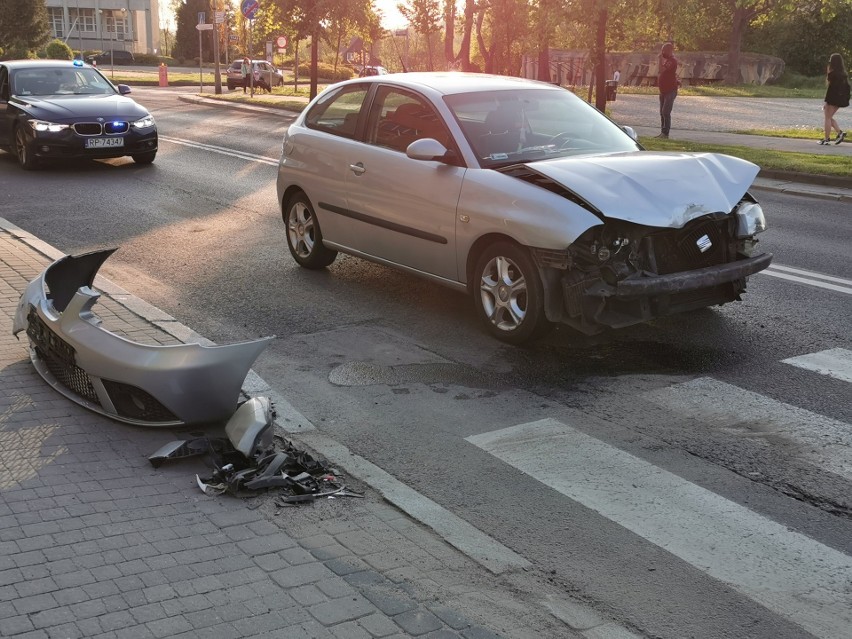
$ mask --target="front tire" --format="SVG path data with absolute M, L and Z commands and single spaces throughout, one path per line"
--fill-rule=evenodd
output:
M 20 165 L 24 170 L 35 170 L 38 166 L 38 162 L 33 153 L 31 147 L 28 143 L 23 128 L 19 126 L 15 132 L 15 149 L 17 158 Z
M 133 160 L 136 164 L 145 165 L 151 164 L 154 160 L 156 156 L 156 151 L 152 152 L 137 154 L 131 156 Z
M 321 269 L 331 264 L 337 256 L 337 252 L 323 246 L 322 239 L 322 234 L 311 204 L 307 197 L 304 193 L 298 193 L 289 199 L 284 208 L 282 216 L 286 227 L 287 241 L 290 252 L 294 259 L 300 266 L 310 269 Z
M 485 249 L 476 264 L 473 282 L 474 301 L 478 315 L 490 333 L 499 340 L 513 344 L 521 344 L 543 334 L 550 325 L 544 314 L 543 301 L 543 286 L 536 267 L 528 251 L 517 245 L 506 241 L 495 243 Z

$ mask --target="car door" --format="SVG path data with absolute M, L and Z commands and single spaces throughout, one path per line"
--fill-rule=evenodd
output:
M 346 175 L 346 188 L 348 211 L 345 223 L 354 246 L 367 255 L 453 281 L 459 281 L 455 252 L 456 209 L 466 168 L 439 161 L 415 160 L 407 157 L 405 148 L 416 139 L 435 138 L 450 150 L 455 148 L 450 134 L 439 114 L 425 97 L 411 91 L 389 85 L 378 85 L 367 119 L 363 144 L 355 148 Z

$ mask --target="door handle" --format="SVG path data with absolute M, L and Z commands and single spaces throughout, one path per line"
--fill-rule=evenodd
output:
M 357 162 L 359 163 L 349 165 L 350 170 L 357 175 L 361 175 L 366 172 L 366 168 L 364 167 L 362 162 Z

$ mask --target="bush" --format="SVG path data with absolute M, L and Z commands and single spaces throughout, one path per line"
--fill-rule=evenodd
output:
M 146 66 L 158 66 L 160 62 L 160 57 L 156 55 L 152 54 L 142 53 L 134 54 L 134 59 L 136 64 Z
M 59 39 L 55 39 L 48 43 L 45 49 L 46 57 L 50 59 L 69 60 L 73 59 L 73 53 L 70 47 L 66 43 Z
M 338 65 L 335 73 L 333 65 L 322 63 L 317 63 L 318 79 L 328 82 L 337 82 L 349 79 L 355 76 L 351 68 Z M 300 64 L 298 69 L 300 78 L 308 78 L 310 75 L 310 64 Z
M 781 87 L 795 89 L 824 89 L 826 86 L 826 80 L 825 76 L 818 76 L 814 77 L 802 75 L 788 69 L 785 69 L 781 76 L 773 84 Z

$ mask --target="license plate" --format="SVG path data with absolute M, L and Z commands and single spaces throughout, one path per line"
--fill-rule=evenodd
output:
M 90 138 L 86 140 L 85 148 L 99 148 L 122 147 L 124 146 L 124 139 L 120 137 L 114 138 Z

